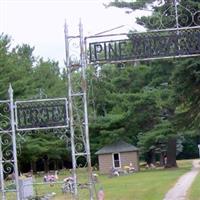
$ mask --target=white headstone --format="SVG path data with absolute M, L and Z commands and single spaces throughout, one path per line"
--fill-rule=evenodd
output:
M 200 156 L 200 144 L 198 144 L 199 152 L 199 158 Z
M 28 178 L 20 178 L 19 181 L 20 198 L 22 200 L 26 200 L 31 197 L 34 196 L 33 185 L 33 181 L 32 177 Z

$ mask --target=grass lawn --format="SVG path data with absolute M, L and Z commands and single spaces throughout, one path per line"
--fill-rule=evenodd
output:
M 123 175 L 118 177 L 109 178 L 109 177 L 105 175 L 101 175 L 98 177 L 99 181 L 96 185 L 96 192 L 102 187 L 104 191 L 106 200 L 162 200 L 165 194 L 175 183 L 179 177 L 191 169 L 191 160 L 186 160 L 184 161 L 178 161 L 179 168 L 175 169 L 152 169 L 146 170 L 142 169 L 141 172 L 127 175 Z M 62 194 L 61 189 L 61 182 L 53 185 L 46 184 L 44 185 L 34 185 L 35 192 L 39 195 L 55 192 L 56 194 L 52 200 L 72 200 L 71 196 L 68 194 Z M 88 190 L 82 189 L 79 192 L 79 200 L 88 200 Z M 79 170 L 78 181 L 83 183 L 86 179 L 86 175 L 85 170 Z M 69 176 L 69 171 L 64 171 L 59 174 L 59 180 L 62 181 L 65 177 Z M 42 177 L 36 177 L 36 182 L 42 182 Z M 12 198 L 8 198 L 8 200 L 15 200 Z
M 188 196 L 188 200 L 200 200 L 200 173 L 199 173 L 194 182 L 192 185 L 192 186 L 189 191 Z
M 106 200 L 158 200 L 162 200 L 165 194 L 175 183 L 177 179 L 191 168 L 191 161 L 186 161 L 185 163 L 183 162 L 179 163 L 181 167 L 177 169 L 155 170 L 148 170 L 126 176 L 116 177 L 109 180 L 104 177 L 102 177 L 102 185 L 104 189 L 106 197 Z

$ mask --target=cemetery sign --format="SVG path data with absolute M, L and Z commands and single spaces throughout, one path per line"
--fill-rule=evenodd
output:
M 68 127 L 68 118 L 67 99 L 65 98 L 60 98 L 58 99 L 44 99 L 25 101 L 16 101 L 15 104 L 15 108 L 16 124 L 17 130 L 34 130 L 38 129 L 57 128 Z
M 200 54 L 200 27 L 193 27 L 195 28 L 185 29 L 186 28 L 173 29 L 139 33 L 127 34 L 128 39 L 120 40 L 115 40 L 96 42 L 89 43 L 89 59 L 90 63 L 101 63 L 114 62 L 112 63 L 121 62 L 143 60 L 150 60 L 164 58 L 180 57 L 199 56 Z

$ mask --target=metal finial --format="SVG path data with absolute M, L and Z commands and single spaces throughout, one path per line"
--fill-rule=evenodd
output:
M 83 30 L 83 26 L 81 18 L 79 20 L 79 30 L 82 31 Z
M 68 30 L 67 22 L 65 18 L 64 29 L 65 36 L 67 34 Z
M 8 93 L 11 94 L 13 93 L 13 89 L 11 83 L 9 85 Z
M 83 25 L 82 24 L 82 21 L 80 17 L 79 19 L 79 24 Z

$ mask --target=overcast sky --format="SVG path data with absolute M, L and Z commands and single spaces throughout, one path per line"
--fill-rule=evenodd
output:
M 79 19 L 81 18 L 84 28 L 84 35 L 90 35 L 104 31 L 118 26 L 125 25 L 125 27 L 115 31 L 122 32 L 130 30 L 134 23 L 134 17 L 138 15 L 138 12 L 127 14 L 124 9 L 114 8 L 105 8 L 102 3 L 108 3 L 108 0 L 0 0 L 0 33 L 4 32 L 12 37 L 14 45 L 25 43 L 35 47 L 34 55 L 52 59 L 59 61 L 60 66 L 63 67 L 64 65 L 63 61 L 65 57 L 64 42 L 64 21 L 66 20 L 72 35 L 78 33 L 78 29 Z

